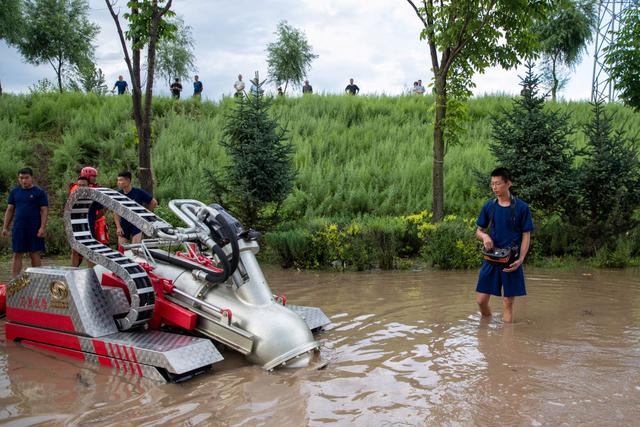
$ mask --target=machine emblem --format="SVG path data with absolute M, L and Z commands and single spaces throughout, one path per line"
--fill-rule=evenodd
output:
M 63 309 L 68 309 L 68 305 L 69 290 L 68 286 L 65 282 L 57 280 L 52 282 L 50 286 L 50 297 L 51 295 L 50 307 L 54 308 Z
M 23 274 L 19 277 L 18 277 L 8 285 L 6 291 L 7 297 L 11 297 L 30 284 L 30 280 L 28 274 Z

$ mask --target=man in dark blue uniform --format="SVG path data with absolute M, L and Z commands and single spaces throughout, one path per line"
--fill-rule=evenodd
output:
M 113 88 L 110 92 L 114 93 L 117 87 L 118 95 L 122 95 L 128 92 L 128 85 L 126 81 L 124 80 L 122 75 L 120 75 Z
M 125 195 L 139 204 L 145 207 L 152 212 L 158 204 L 151 194 L 139 188 L 131 187 L 132 176 L 130 171 L 123 171 L 118 174 L 117 181 L 119 192 Z M 125 220 L 114 214 L 114 220 L 118 237 L 118 242 L 120 246 L 127 243 L 139 243 L 142 239 L 142 232 L 132 224 Z
M 493 248 L 511 248 L 519 255 L 507 266 L 494 265 L 485 260 L 480 271 L 476 290 L 477 294 L 476 299 L 482 316 L 491 316 L 489 305 L 490 295 L 503 296 L 503 322 L 513 322 L 513 306 L 515 297 L 526 295 L 524 276 L 522 265 L 530 247 L 531 233 L 534 227 L 531 212 L 527 204 L 523 201 L 512 196 L 510 190 L 512 183 L 510 172 L 505 168 L 497 168 L 491 174 L 491 186 L 496 198 L 489 201 L 484 205 L 477 220 L 477 226 L 476 237 L 483 242 L 484 250 L 489 250 Z
M 48 200 L 46 192 L 33 184 L 33 172 L 31 168 L 25 167 L 18 172 L 18 180 L 19 186 L 13 188 L 9 195 L 7 209 L 5 213 L 2 231 L 3 238 L 8 235 L 9 226 L 14 222 L 11 230 L 13 255 L 12 272 L 13 277 L 19 274 L 22 269 L 22 258 L 25 253 L 29 253 L 32 267 L 37 267 L 41 265 L 41 258 L 40 253 L 44 251 L 44 238 L 48 215 Z

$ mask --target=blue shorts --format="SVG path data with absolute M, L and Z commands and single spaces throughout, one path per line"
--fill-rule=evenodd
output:
M 25 228 L 21 227 L 17 228 L 15 226 L 12 230 L 12 249 L 14 253 L 22 253 L 43 252 L 45 248 L 45 242 L 44 238 L 37 237 L 38 228 L 31 228 L 33 227 Z
M 498 296 L 513 297 L 526 295 L 524 275 L 524 271 L 522 266 L 513 272 L 507 273 L 502 271 L 503 267 L 497 266 L 490 264 L 486 261 L 484 261 L 479 274 L 476 292 Z
M 142 232 L 139 229 L 128 222 L 123 221 L 121 222 L 121 226 L 123 233 L 123 237 L 127 239 L 128 240 L 132 240 L 130 239 L 134 238 L 132 237 Z

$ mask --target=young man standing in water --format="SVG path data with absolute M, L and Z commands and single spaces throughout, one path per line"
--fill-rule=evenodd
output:
M 480 271 L 476 291 L 476 300 L 483 316 L 491 316 L 491 311 L 489 305 L 490 295 L 503 296 L 503 321 L 509 323 L 513 322 L 513 306 L 515 297 L 526 295 L 524 275 L 522 265 L 530 247 L 531 233 L 534 227 L 531 212 L 527 204 L 523 201 L 513 196 L 510 191 L 512 183 L 510 172 L 505 168 L 498 168 L 491 172 L 491 187 L 496 198 L 489 201 L 484 205 L 477 220 L 476 237 L 482 241 L 485 249 L 513 247 L 518 255 L 516 259 L 506 267 L 491 264 L 485 260 Z

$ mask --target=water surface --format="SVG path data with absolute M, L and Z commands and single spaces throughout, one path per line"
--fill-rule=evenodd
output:
M 324 370 L 283 370 L 269 373 L 248 364 L 234 353 L 224 353 L 226 360 L 215 365 L 215 371 L 182 384 L 162 384 L 112 375 L 107 369 L 9 343 L 0 342 L 0 420 L 14 425 L 55 424 L 143 425 L 290 426 L 354 425 L 358 426 L 487 425 L 531 426 L 550 425 L 637 425 L 640 418 L 640 280 L 638 270 L 616 271 L 587 271 L 527 270 L 528 297 L 516 299 L 516 324 L 503 324 L 500 320 L 501 301 L 493 299 L 490 305 L 499 314 L 488 320 L 479 319 L 474 303 L 475 272 L 415 272 L 327 273 L 285 271 L 271 268 L 264 271 L 275 293 L 285 293 L 290 303 L 321 306 L 333 322 L 319 338 L 322 343 L 321 357 L 330 362 Z

